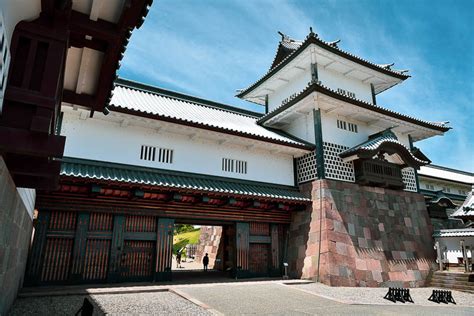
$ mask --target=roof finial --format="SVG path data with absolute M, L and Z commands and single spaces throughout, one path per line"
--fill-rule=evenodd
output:
M 330 42 L 328 42 L 329 45 L 333 47 L 338 48 L 338 44 L 341 40 L 340 39 Z
M 278 30 L 278 34 L 282 37 L 281 40 L 282 41 L 288 41 L 290 40 L 289 36 L 279 31 Z
M 317 39 L 318 35 L 319 34 L 314 33 L 313 29 L 310 25 L 310 32 L 308 36 L 311 37 L 316 37 Z

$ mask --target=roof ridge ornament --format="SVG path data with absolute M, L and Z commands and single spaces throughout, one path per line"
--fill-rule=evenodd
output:
M 290 38 L 289 36 L 285 34 L 280 31 L 278 31 L 278 33 L 281 37 L 281 41 L 285 41 L 290 42 Z
M 328 41 L 328 45 L 333 46 L 331 47 L 339 48 L 338 45 L 338 43 L 342 42 L 340 41 L 342 40 L 338 39 L 337 40 L 329 42 Z
M 391 62 L 393 63 L 387 64 L 380 64 L 378 65 L 379 67 L 384 68 L 390 70 L 391 70 L 391 67 L 394 66 L 395 63 Z
M 313 37 L 318 38 L 318 34 L 314 33 L 313 29 L 310 25 L 310 34 L 309 32 L 308 37 Z

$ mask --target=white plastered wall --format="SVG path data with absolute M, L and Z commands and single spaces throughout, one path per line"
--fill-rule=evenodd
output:
M 306 115 L 302 115 L 297 118 L 283 128 L 285 132 L 296 137 L 304 140 L 310 143 L 314 144 L 315 140 L 314 127 L 314 122 L 313 113 L 311 112 Z
M 474 247 L 474 237 L 438 237 L 434 240 L 439 241 L 442 254 L 444 258 L 448 259 L 449 263 L 454 264 L 458 264 L 458 259 L 463 257 L 461 250 L 460 241 L 464 239 L 465 246 L 469 246 L 470 249 L 467 252 L 468 258 L 472 258 L 473 251 L 472 250 Z
M 17 190 L 26 209 L 31 218 L 32 220 L 33 218 L 34 209 L 35 205 L 36 191 L 35 189 L 23 188 L 17 188 Z
M 371 103 L 372 103 L 372 95 L 370 85 L 369 83 L 364 83 L 358 79 L 349 77 L 342 74 L 333 70 L 327 69 L 318 65 L 318 78 L 321 83 L 326 86 L 332 89 L 337 91 L 338 88 L 354 93 L 355 93 L 355 98 Z
M 221 144 L 215 141 L 197 137 L 192 139 L 186 135 L 161 131 L 157 132 L 155 128 L 147 128 L 135 125 L 121 126 L 119 123 L 108 121 L 106 116 L 100 113 L 96 113 L 93 118 L 81 119 L 77 111 L 65 111 L 60 134 L 67 137 L 64 156 L 156 168 L 166 169 L 210 175 L 288 185 L 294 185 L 293 168 L 293 156 L 264 150 L 249 149 L 243 146 L 233 145 L 229 142 Z M 174 150 L 172 164 L 140 160 L 141 145 L 155 146 Z M 222 171 L 222 157 L 247 161 L 247 174 L 230 173 Z M 133 123 L 134 117 L 128 116 Z M 224 134 L 224 138 L 233 137 Z
M 271 93 L 268 98 L 269 104 L 269 112 L 273 111 L 273 110 L 281 105 L 283 100 L 289 97 L 294 94 L 302 91 L 308 84 L 311 80 L 311 72 L 308 66 L 303 72 L 303 70 L 297 75 L 291 78 L 288 83 L 286 83 L 279 87 L 276 91 Z

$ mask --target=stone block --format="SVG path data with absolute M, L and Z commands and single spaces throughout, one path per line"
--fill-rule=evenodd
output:
M 364 259 L 360 259 L 356 258 L 355 261 L 357 271 L 358 270 L 367 270 L 367 264 L 365 260 Z
M 373 271 L 372 272 L 372 276 L 374 281 L 376 281 L 380 283 L 384 281 L 382 276 L 382 272 L 380 271 L 375 270 Z
M 347 249 L 347 245 L 343 243 L 339 242 L 336 242 L 336 252 L 339 254 L 343 255 L 347 255 L 348 253 Z

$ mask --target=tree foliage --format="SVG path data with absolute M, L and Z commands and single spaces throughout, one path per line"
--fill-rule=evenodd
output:
M 189 224 L 176 224 L 175 227 L 175 235 L 178 234 L 184 233 L 186 232 L 190 232 L 195 230 L 194 226 Z

